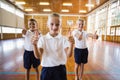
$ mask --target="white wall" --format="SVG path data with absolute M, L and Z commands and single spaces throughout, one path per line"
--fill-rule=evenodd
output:
M 2 16 L 1 20 L 2 18 L 1 22 L 2 20 L 1 25 L 9 26 L 16 27 L 16 15 L 7 11 L 3 9 L 1 9 L 1 18 Z
M 0 9 L 0 25 L 2 22 L 2 18 L 1 11 L 1 7 Z
M 24 18 L 22 18 L 18 16 L 17 17 L 17 23 L 16 21 L 17 25 L 16 26 L 20 28 L 23 28 L 24 24 Z
M 12 27 L 17 27 L 22 28 L 24 25 L 24 13 L 21 11 L 15 8 L 15 7 L 8 3 L 3 0 L 1 1 L 0 2 L 0 25 Z M 22 18 L 21 16 L 22 14 Z M 19 12 L 19 13 L 18 14 L 18 12 Z

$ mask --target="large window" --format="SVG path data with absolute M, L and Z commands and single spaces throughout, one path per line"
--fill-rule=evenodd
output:
M 22 29 L 18 28 L 5 27 L 2 27 L 2 33 L 21 33 L 22 31 Z
M 16 16 L 16 17 L 13 18 L 16 18 L 16 20 L 18 20 L 18 22 L 24 20 L 24 13 L 21 11 L 17 9 L 12 5 L 8 3 L 5 1 L 4 0 L 0 1 L 0 8 L 7 11 L 6 13 L 12 13 L 12 15 Z M 6 25 L 6 26 L 2 26 L 3 24 L 0 24 L 1 26 L 0 26 L 0 33 L 21 33 L 22 29 L 19 28 L 17 27 L 21 27 L 21 26 L 18 26 L 19 25 L 11 26 L 11 27 L 7 27 L 10 26 L 10 24 L 7 25 L 5 23 L 4 25 Z M 16 21 L 14 21 L 14 23 L 13 24 L 17 24 Z M 3 15 L 5 12 L 0 14 Z M 11 18 L 6 18 L 11 20 Z M 20 24 L 24 24 L 21 22 Z M 5 16 L 8 16 L 8 15 L 5 15 Z M 15 28 L 16 26 L 17 28 Z M 20 16 L 18 17 L 18 16 Z M 15 20 L 13 19 L 13 20 Z M 17 16 L 16 15 L 17 15 Z
M 13 6 L 5 2 L 0 1 L 0 8 L 1 8 L 16 15 L 20 17 L 24 18 L 24 13 L 21 11 L 17 9 Z
M 92 32 L 99 31 L 97 32 L 101 31 L 103 33 L 101 34 L 106 34 L 107 20 L 107 16 L 108 10 L 107 12 L 107 7 L 106 6 L 98 10 L 92 14 L 88 16 L 88 28 L 89 32 L 92 31 Z M 104 16 L 104 17 L 103 18 L 103 16 Z
M 10 12 L 13 13 L 15 12 L 15 8 L 12 6 L 7 4 L 7 3 L 0 1 L 0 6 L 1 8 Z
M 111 18 L 111 22 L 110 26 L 120 25 L 120 1 L 118 0 L 115 1 L 110 4 L 110 12 L 109 10 L 110 15 L 109 18 Z
M 21 33 L 22 31 L 22 29 L 16 28 L 16 33 Z
M 94 26 L 95 31 L 96 30 L 100 30 L 101 31 L 103 35 L 113 35 L 113 31 L 112 33 L 109 31 L 113 30 L 111 28 L 111 26 L 116 26 L 120 25 L 120 0 L 110 0 L 109 3 L 110 4 L 105 5 L 105 6 L 98 9 L 99 10 L 94 11 L 94 13 L 91 13 L 88 17 L 88 30 L 90 31 L 94 29 L 90 28 Z M 116 35 L 118 35 L 120 33 L 119 28 L 116 28 Z
M 24 18 L 24 13 L 19 10 L 16 10 L 15 14 L 20 17 Z
M 120 27 L 117 27 L 116 31 L 116 35 L 120 35 Z
M 88 32 L 92 33 L 95 32 L 95 13 L 91 14 L 93 15 L 88 16 L 88 29 L 87 27 Z
M 2 28 L 2 33 L 15 33 L 15 28 L 3 27 Z
M 2 33 L 1 29 L 3 28 L 0 26 L 0 33 Z

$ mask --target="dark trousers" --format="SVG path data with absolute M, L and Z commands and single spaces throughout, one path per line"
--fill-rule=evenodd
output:
M 61 66 L 49 67 L 43 67 L 41 73 L 41 80 L 67 80 L 66 72 L 66 68 L 65 65 L 59 65 Z

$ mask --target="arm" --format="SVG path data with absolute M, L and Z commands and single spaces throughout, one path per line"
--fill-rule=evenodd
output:
M 75 30 L 72 32 L 73 37 L 77 38 L 78 40 L 82 40 L 83 32 L 79 32 Z
M 38 48 L 37 45 L 39 36 L 38 38 L 38 32 L 36 31 L 34 36 L 32 37 L 32 41 L 34 52 L 35 57 L 38 59 L 39 59 L 41 54 L 43 53 L 43 49 L 42 48 Z
M 27 31 L 24 25 L 22 32 L 23 35 L 25 35 Z
M 83 32 L 80 33 L 82 34 L 76 33 L 75 36 L 78 40 L 82 40 L 82 38 Z
M 27 31 L 28 30 L 23 29 L 22 32 L 23 35 L 25 35 Z
M 70 45 L 70 47 L 67 47 L 65 50 L 65 51 L 67 55 L 67 57 L 71 57 L 72 56 L 73 46 L 74 45 Z
M 95 34 L 89 33 L 88 32 L 87 36 L 93 38 L 94 39 L 98 39 L 98 36 L 95 31 Z
M 73 48 L 74 40 L 72 36 L 70 36 L 69 39 L 70 46 L 66 48 L 65 47 L 65 51 L 67 55 L 67 57 L 71 57 L 72 55 Z
M 43 49 L 41 48 L 39 48 L 38 50 L 37 45 L 33 45 L 34 49 L 34 54 L 37 59 L 39 59 L 41 54 L 43 53 Z

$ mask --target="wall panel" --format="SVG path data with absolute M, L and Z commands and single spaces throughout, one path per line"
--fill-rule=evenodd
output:
M 1 11 L 2 9 L 0 7 L 0 24 L 2 24 L 2 16 Z
M 2 14 L 1 18 L 2 22 L 1 25 L 9 26 L 14 27 L 16 27 L 16 15 L 7 11 L 3 9 L 1 9 L 1 16 Z
M 24 24 L 24 18 L 22 18 L 18 16 L 17 15 L 17 19 L 16 23 L 18 28 L 23 28 Z
M 61 33 L 64 35 L 68 35 L 69 30 L 71 29 L 71 31 L 76 28 L 76 21 L 79 19 L 79 16 L 61 16 L 62 20 L 62 28 Z M 31 15 L 25 15 L 25 24 L 27 29 L 28 27 L 28 21 L 31 17 L 32 18 L 36 19 L 38 23 L 39 31 L 41 31 L 42 34 L 45 34 L 49 31 L 47 26 L 47 22 L 48 16 L 46 15 L 33 15 L 35 16 Z M 67 23 L 67 20 L 73 20 L 73 25 L 69 26 Z M 81 19 L 85 20 L 86 23 L 86 17 L 80 17 Z M 85 26 L 84 28 L 86 31 L 86 24 L 83 26 Z

